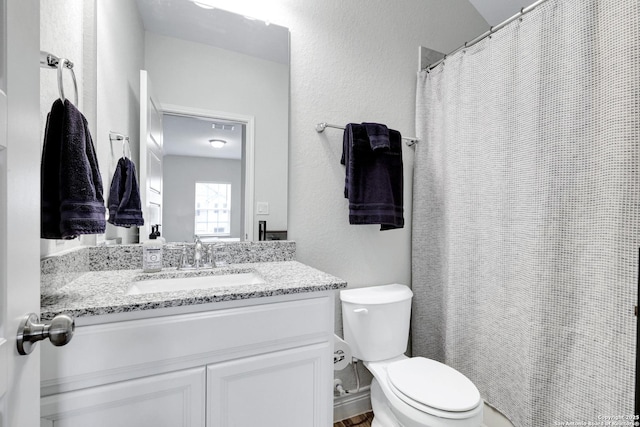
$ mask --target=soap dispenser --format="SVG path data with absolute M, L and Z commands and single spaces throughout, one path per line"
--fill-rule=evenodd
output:
M 152 231 L 149 236 L 149 240 L 143 242 L 143 272 L 158 272 L 162 270 L 163 247 L 163 241 L 157 238 L 160 236 L 159 229 L 159 225 L 152 225 Z

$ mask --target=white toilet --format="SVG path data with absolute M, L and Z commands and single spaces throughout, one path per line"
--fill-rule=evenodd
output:
M 408 358 L 404 354 L 407 347 L 411 307 L 412 291 L 406 286 L 397 284 L 340 291 L 343 317 L 344 338 L 351 348 L 355 358 L 362 360 L 374 377 L 371 386 L 371 400 L 374 417 L 372 427 L 478 427 L 482 425 L 483 403 L 479 391 L 469 379 L 454 369 L 439 362 L 421 357 Z

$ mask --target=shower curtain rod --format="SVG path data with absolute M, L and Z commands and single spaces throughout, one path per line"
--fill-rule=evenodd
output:
M 318 133 L 322 133 L 327 128 L 333 128 L 338 129 L 345 130 L 344 126 L 335 125 L 324 122 L 323 122 L 316 124 L 316 130 Z M 402 141 L 403 139 L 408 147 L 412 146 L 420 141 L 418 138 L 412 137 L 402 137 Z
M 424 68 L 428 72 L 430 71 L 442 63 L 450 56 L 457 53 L 462 50 L 470 47 L 476 44 L 482 40 L 490 36 L 513 21 L 532 11 L 541 4 L 548 0 L 539 0 L 527 7 L 523 7 L 517 14 L 497 25 L 492 27 L 486 32 L 472 40 L 464 43 L 464 44 L 453 51 L 447 54 L 440 60 Z

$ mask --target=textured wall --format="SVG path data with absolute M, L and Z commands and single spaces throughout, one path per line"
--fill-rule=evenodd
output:
M 295 2 L 282 0 L 283 23 L 291 29 L 291 124 L 289 182 L 289 234 L 297 243 L 299 260 L 348 280 L 351 287 L 395 282 L 410 283 L 410 253 L 412 174 L 413 150 L 404 146 L 405 174 L 405 229 L 380 232 L 378 226 L 353 226 L 348 224 L 348 205 L 343 196 L 344 168 L 340 163 L 342 131 L 329 129 L 319 135 L 313 128 L 320 121 L 339 124 L 366 121 L 382 122 L 408 136 L 414 136 L 415 82 L 418 65 L 418 45 L 424 45 L 443 52 L 451 50 L 484 30 L 487 24 L 465 0 L 446 1 L 406 0 L 399 2 L 361 0 L 347 2 L 336 0 L 316 2 L 310 0 Z
M 344 168 L 340 163 L 342 131 L 329 129 L 320 135 L 314 130 L 315 124 L 322 121 L 338 124 L 366 121 L 382 122 L 410 137 L 414 135 L 415 89 L 419 44 L 443 52 L 448 52 L 487 29 L 487 24 L 466 0 L 405 0 L 394 2 L 379 0 L 327 0 L 320 2 L 309 0 L 273 0 L 266 6 L 246 0 L 233 0 L 228 3 L 228 8 L 289 27 L 291 32 L 291 90 L 289 172 L 289 237 L 297 242 L 297 260 L 347 280 L 350 287 L 381 284 L 393 282 L 410 283 L 411 207 L 413 151 L 404 147 L 405 173 L 405 229 L 381 232 L 377 226 L 352 226 L 348 224 L 348 205 L 343 196 Z M 350 369 L 338 373 L 348 387 L 354 386 Z M 341 313 L 336 311 L 336 329 L 341 335 Z

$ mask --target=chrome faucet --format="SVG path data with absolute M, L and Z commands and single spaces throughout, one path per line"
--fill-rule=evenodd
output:
M 215 268 L 216 266 L 213 253 L 213 245 L 205 245 L 196 234 L 193 252 L 193 262 L 189 264 L 189 256 L 187 250 L 187 244 L 185 243 L 182 247 L 182 251 L 179 260 L 177 270 L 196 270 L 208 268 Z

